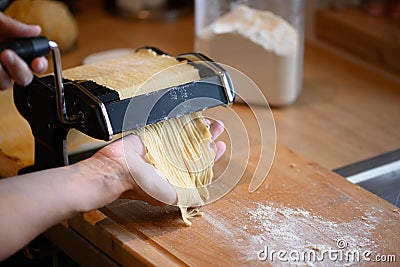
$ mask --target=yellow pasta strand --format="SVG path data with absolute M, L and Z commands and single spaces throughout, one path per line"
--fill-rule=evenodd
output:
M 147 150 L 147 159 L 158 169 L 163 172 L 167 179 L 176 188 L 178 199 L 178 205 L 181 211 L 184 223 L 189 226 L 191 225 L 190 219 L 196 216 L 200 216 L 203 214 L 197 209 L 193 209 L 188 212 L 188 208 L 192 206 L 201 206 L 209 196 L 206 186 L 211 182 L 213 174 L 212 168 L 214 161 L 215 153 L 211 146 L 211 135 L 209 128 L 200 112 L 196 112 L 173 119 L 144 127 L 143 129 L 135 130 L 134 133 L 140 136 Z

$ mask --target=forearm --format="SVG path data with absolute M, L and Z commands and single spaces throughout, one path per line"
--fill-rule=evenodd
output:
M 116 199 L 128 187 L 118 178 L 118 170 L 111 171 L 115 165 L 93 158 L 80 163 L 66 167 L 38 172 L 5 179 L 0 181 L 0 213 L 2 217 L 0 221 L 0 240 L 7 240 L 7 246 L 0 246 L 0 259 L 6 258 L 38 235 L 53 225 L 78 213 L 98 208 Z

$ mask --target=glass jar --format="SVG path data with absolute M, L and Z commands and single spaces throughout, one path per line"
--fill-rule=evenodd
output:
M 271 106 L 285 106 L 293 103 L 301 92 L 302 84 L 303 52 L 304 48 L 305 6 L 307 0 L 201 0 L 195 0 L 195 50 L 203 53 L 219 63 L 228 65 L 242 72 L 254 81 Z M 251 94 L 247 92 L 245 101 L 251 104 L 265 105 L 265 100 L 259 98 L 259 94 Z M 242 91 L 248 89 L 235 86 L 239 98 Z M 235 85 L 235 77 L 232 78 Z

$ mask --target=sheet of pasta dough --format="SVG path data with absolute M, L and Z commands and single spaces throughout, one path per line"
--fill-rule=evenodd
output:
M 140 136 L 147 150 L 147 160 L 163 173 L 171 184 L 175 187 L 178 197 L 178 205 L 181 210 L 183 219 L 186 225 L 191 225 L 189 218 L 201 214 L 196 208 L 187 213 L 187 207 L 194 205 L 201 205 L 208 196 L 206 185 L 210 184 L 213 174 L 212 169 L 214 161 L 214 151 L 211 147 L 211 134 L 200 112 L 180 117 L 141 128 L 133 132 Z M 82 66 L 67 70 L 63 74 L 65 78 L 73 80 L 90 80 L 117 91 L 123 99 L 200 79 L 198 71 L 188 64 L 182 63 L 172 57 L 164 55 L 158 55 L 150 50 L 140 50 L 130 55 L 115 59 Z

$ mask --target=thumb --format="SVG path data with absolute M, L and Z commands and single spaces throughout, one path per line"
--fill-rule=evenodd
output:
M 170 205 L 176 204 L 177 198 L 176 192 L 173 186 L 166 180 L 165 176 L 152 165 L 143 158 L 144 155 L 139 152 L 143 149 L 139 147 L 143 146 L 139 138 L 133 135 L 128 136 L 123 138 L 124 157 L 133 181 L 132 189 L 135 191 L 136 199 L 144 200 L 151 203 L 164 203 Z M 136 142 L 138 138 L 140 142 L 140 145 Z

